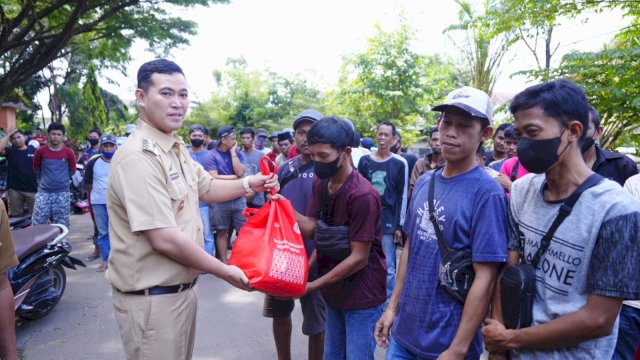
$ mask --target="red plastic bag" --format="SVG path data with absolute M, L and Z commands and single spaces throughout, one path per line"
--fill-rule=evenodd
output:
M 242 269 L 248 278 L 252 287 L 267 294 L 278 297 L 297 297 L 305 294 L 308 274 L 308 259 L 292 205 L 289 200 L 271 200 L 260 209 L 247 209 L 244 216 L 251 217 L 240 230 L 232 251 L 229 263 Z M 260 162 L 262 174 L 270 174 L 269 163 L 274 166 L 274 173 L 278 169 L 267 157 L 263 157 Z

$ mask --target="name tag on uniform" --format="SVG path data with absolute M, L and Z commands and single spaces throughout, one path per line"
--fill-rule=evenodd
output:
M 173 172 L 169 174 L 171 180 L 174 181 L 172 180 L 177 180 L 180 176 L 178 172 L 176 171 L 177 172 Z

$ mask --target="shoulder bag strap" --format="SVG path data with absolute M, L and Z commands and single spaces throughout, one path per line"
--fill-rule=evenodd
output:
M 512 169 L 511 176 L 511 182 L 515 181 L 517 178 L 517 174 L 519 167 L 519 161 L 517 161 L 514 165 Z
M 329 195 L 328 193 L 329 179 L 322 181 L 321 189 L 320 193 L 321 215 L 322 220 L 329 225 L 332 225 L 332 220 L 331 223 L 328 215 L 329 211 Z
M 548 248 L 555 232 L 564 220 L 568 217 L 577 201 L 584 191 L 596 185 L 602 181 L 603 177 L 596 173 L 594 173 L 589 177 L 564 201 L 559 210 L 558 214 L 550 228 L 541 241 L 540 247 L 532 258 L 531 264 L 535 267 L 537 266 L 542 256 Z
M 438 240 L 439 248 L 442 257 L 443 257 L 450 252 L 450 248 L 443 239 L 443 235 L 437 222 L 437 219 L 433 208 L 436 176 L 438 171 L 442 168 L 440 166 L 434 170 L 430 180 L 428 196 L 428 200 L 429 218 L 434 228 L 434 231 Z
M 313 161 L 309 161 L 309 162 L 303 165 L 296 169 L 287 176 L 287 177 L 280 181 L 280 189 L 282 190 L 287 183 L 296 178 L 302 173 L 304 172 L 314 165 Z

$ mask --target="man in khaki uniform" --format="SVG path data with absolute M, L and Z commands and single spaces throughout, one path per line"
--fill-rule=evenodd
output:
M 194 341 L 197 301 L 194 289 L 199 271 L 211 273 L 242 289 L 249 290 L 247 277 L 238 267 L 225 265 L 203 250 L 203 225 L 199 214 L 198 201 L 217 202 L 239 197 L 253 191 L 262 191 L 279 185 L 261 174 L 238 180 L 215 180 L 198 164 L 192 161 L 181 139 L 174 133 L 182 124 L 188 108 L 188 93 L 186 80 L 180 67 L 173 62 L 162 59 L 144 63 L 138 71 L 138 86 L 136 98 L 140 111 L 140 118 L 136 130 L 114 156 L 109 179 L 108 203 L 111 250 L 106 278 L 113 286 L 113 306 L 126 354 L 128 359 L 191 359 Z
M 17 359 L 14 306 L 14 295 L 7 274 L 10 269 L 18 265 L 18 260 L 16 256 L 8 218 L 4 204 L 0 200 L 0 359 L 11 360 Z

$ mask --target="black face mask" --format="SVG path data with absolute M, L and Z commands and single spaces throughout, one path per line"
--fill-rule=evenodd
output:
M 89 142 L 91 146 L 95 146 L 99 143 L 99 139 L 92 138 L 88 138 L 87 141 Z
M 202 139 L 190 139 L 192 146 L 197 148 L 202 146 L 204 142 L 204 140 Z
M 324 163 L 317 161 L 314 162 L 314 171 L 316 176 L 321 179 L 327 179 L 335 175 L 339 170 L 342 165 L 338 166 L 340 158 L 341 153 L 335 160 L 329 163 Z
M 558 155 L 558 150 L 561 143 L 561 138 L 564 132 L 564 128 L 559 137 L 549 139 L 539 140 L 534 140 L 522 137 L 518 143 L 517 152 L 519 160 L 526 169 L 530 172 L 538 174 L 544 173 L 558 161 L 561 154 L 568 148 L 569 144 Z
M 590 137 L 586 137 L 582 142 L 581 147 L 581 152 L 584 153 L 588 151 L 595 143 L 595 141 L 594 139 Z

